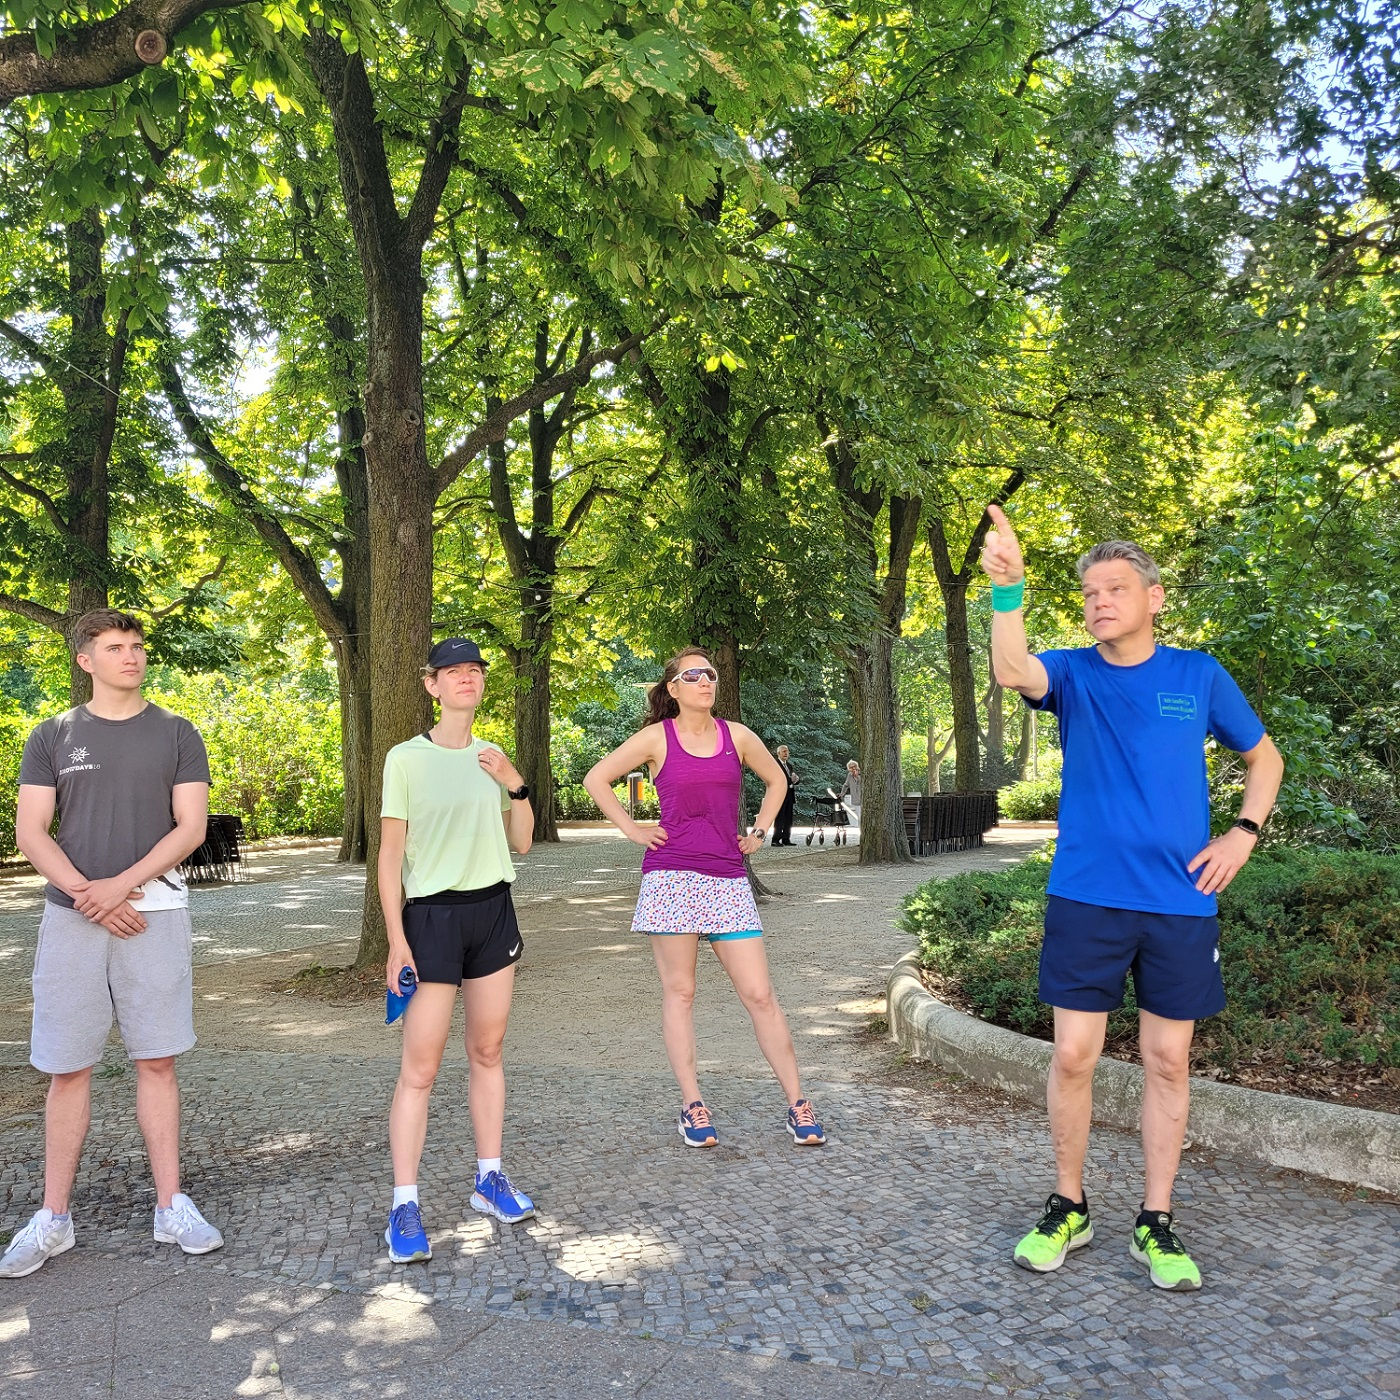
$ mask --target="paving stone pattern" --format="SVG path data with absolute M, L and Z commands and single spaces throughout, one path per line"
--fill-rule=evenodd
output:
M 394 1061 L 197 1050 L 184 1059 L 187 1176 L 193 1193 L 229 1239 L 221 1254 L 190 1262 L 150 1241 L 151 1190 L 134 1119 L 129 1073 L 96 1081 L 93 1132 L 77 1188 L 79 1247 L 35 1276 L 47 1288 L 87 1270 L 94 1256 L 145 1263 L 227 1291 L 218 1278 L 443 1306 L 522 1321 L 550 1319 L 642 1338 L 897 1377 L 975 1394 L 1271 1396 L 1280 1400 L 1391 1395 L 1400 1387 L 1400 1334 L 1395 1316 L 1400 1209 L 1339 1199 L 1312 1183 L 1190 1154 L 1177 1197 L 1182 1230 L 1208 1274 L 1208 1289 L 1191 1297 L 1154 1291 L 1126 1251 L 1140 1169 L 1136 1145 L 1121 1135 L 1096 1133 L 1096 1241 L 1053 1276 L 1032 1276 L 1009 1265 L 1009 1248 L 1033 1218 L 1045 1129 L 1038 1117 L 1017 1111 L 951 1120 L 914 1091 L 847 1084 L 812 1085 L 832 1140 L 825 1149 L 798 1149 L 782 1130 L 782 1099 L 768 1079 L 728 1077 L 711 1090 L 723 1145 L 711 1152 L 684 1149 L 670 1117 L 674 1088 L 668 1074 L 512 1073 L 506 1165 L 539 1202 L 536 1220 L 508 1228 L 468 1210 L 472 1151 L 460 1070 L 440 1080 L 420 1185 L 435 1255 L 429 1264 L 396 1269 L 384 1257 L 385 1106 L 397 1068 Z M 39 1173 L 37 1121 L 12 1120 L 0 1133 L 4 1218 L 24 1217 Z
M 1089 1174 L 1097 1240 L 1051 1276 L 1025 1274 L 1008 1257 L 1048 1189 L 1044 1113 L 988 1097 L 867 1082 L 861 1058 L 842 1053 L 830 1007 L 859 1004 L 907 942 L 884 922 L 923 868 L 893 879 L 854 866 L 854 853 L 800 847 L 761 858 L 789 890 L 787 931 L 771 945 L 801 1044 L 827 1046 L 825 1081 L 807 1081 L 832 1139 L 825 1149 L 797 1149 L 784 1130 L 782 1100 L 742 1025 L 704 1079 L 723 1145 L 713 1152 L 686 1150 L 674 1128 L 675 1086 L 660 1056 L 602 1071 L 587 1053 L 550 1063 L 523 1045 L 510 1072 L 506 1167 L 539 1203 L 537 1219 L 509 1228 L 469 1211 L 473 1151 L 459 1046 L 437 1084 L 420 1185 L 436 1257 L 426 1265 L 390 1267 L 383 1248 L 388 1172 L 386 1114 L 397 1058 L 198 1048 L 182 1059 L 185 1180 L 229 1241 L 222 1252 L 194 1261 L 150 1240 L 153 1195 L 133 1111 L 133 1074 L 115 1046 L 94 1081 L 94 1119 L 75 1194 L 78 1247 L 25 1281 L 0 1284 L 0 1398 L 63 1400 L 80 1397 L 353 1396 L 819 1396 L 868 1400 L 935 1394 L 1358 1398 L 1400 1395 L 1400 1209 L 1246 1163 L 1187 1152 L 1177 1194 L 1180 1228 L 1208 1277 L 1199 1295 L 1154 1291 L 1126 1248 L 1141 1178 L 1140 1148 L 1130 1135 L 1095 1129 Z M 627 899 L 591 898 L 632 884 L 640 852 L 603 834 L 573 834 L 565 845 L 530 853 L 516 888 L 540 986 L 567 990 L 625 929 Z M 224 957 L 324 941 L 350 929 L 301 928 L 357 915 L 359 877 L 319 852 L 267 856 L 259 884 L 201 893 L 201 922 Z M 0 1225 L 11 1229 L 33 1211 L 42 1170 L 42 1115 L 31 1110 L 0 1121 Z M 24 976 L 32 953 L 34 891 L 13 880 L 0 887 L 0 908 L 25 923 Z M 1007 863 L 1017 849 L 1007 844 L 928 865 L 928 873 Z M 614 932 L 570 943 L 579 918 Z M 18 971 L 0 930 L 0 984 Z M 654 1017 L 656 1007 L 606 1004 L 609 1014 Z

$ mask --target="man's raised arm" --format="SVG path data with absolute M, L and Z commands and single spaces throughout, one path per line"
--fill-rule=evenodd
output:
M 1030 652 L 1025 631 L 1022 598 L 1025 570 L 1019 542 L 1003 510 L 996 504 L 986 507 L 994 525 L 985 538 L 980 564 L 993 583 L 993 614 L 991 640 L 993 670 L 999 684 L 1017 691 L 1028 699 L 1039 702 L 1049 690 L 1048 674 L 1042 662 Z

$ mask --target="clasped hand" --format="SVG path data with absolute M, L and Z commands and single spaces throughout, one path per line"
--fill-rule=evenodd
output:
M 70 891 L 74 900 L 74 908 L 85 917 L 105 928 L 116 937 L 127 938 L 144 931 L 147 925 L 141 913 L 133 908 L 129 901 L 140 897 L 141 891 L 131 886 L 128 881 L 119 876 L 103 879 L 82 881 Z

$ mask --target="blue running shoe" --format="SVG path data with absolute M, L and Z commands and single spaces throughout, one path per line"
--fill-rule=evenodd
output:
M 423 1226 L 419 1204 L 415 1202 L 407 1202 L 391 1211 L 385 1237 L 391 1260 L 395 1263 L 405 1263 L 431 1259 L 431 1248 Z
M 678 1121 L 678 1130 L 687 1147 L 704 1148 L 717 1146 L 717 1132 L 713 1125 L 709 1111 L 703 1102 L 698 1100 L 683 1108 Z
M 827 1141 L 822 1127 L 809 1100 L 804 1098 L 797 1101 L 787 1111 L 787 1128 L 798 1145 L 822 1145 Z
M 490 1215 L 505 1223 L 515 1223 L 535 1215 L 534 1201 L 526 1194 L 517 1190 L 502 1171 L 491 1171 L 483 1178 L 478 1178 L 470 1202 L 473 1209 Z

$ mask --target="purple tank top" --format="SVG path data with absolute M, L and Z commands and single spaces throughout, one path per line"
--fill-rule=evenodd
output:
M 680 870 L 725 878 L 745 877 L 743 858 L 738 849 L 738 814 L 742 783 L 742 767 L 725 720 L 717 718 L 718 747 L 711 757 L 695 757 L 681 746 L 672 719 L 664 719 L 666 746 L 665 760 L 655 781 L 660 803 L 660 823 L 668 838 L 660 849 L 646 851 L 641 870 Z

